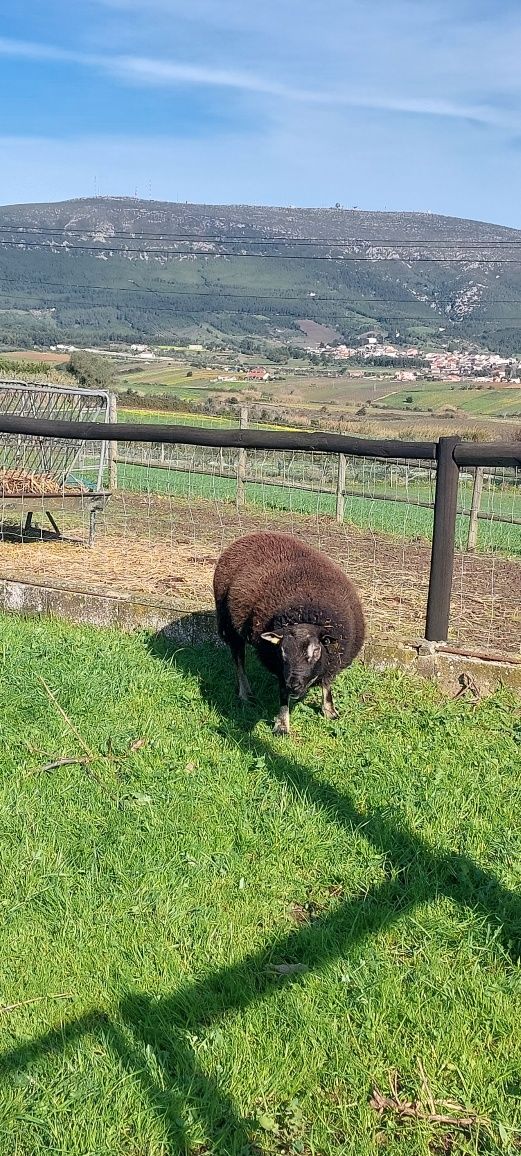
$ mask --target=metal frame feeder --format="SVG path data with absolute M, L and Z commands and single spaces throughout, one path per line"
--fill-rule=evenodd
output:
M 41 539 L 78 540 L 64 538 L 55 516 L 58 511 L 87 510 L 89 517 L 88 545 L 93 546 L 97 514 L 104 509 L 112 492 L 102 484 L 108 461 L 108 441 L 93 443 L 78 439 L 59 439 L 41 436 L 0 433 L 0 496 L 2 510 L 17 509 L 22 515 L 20 534 L 22 538 L 37 537 Z M 109 421 L 109 392 L 100 390 L 73 389 L 56 386 L 3 380 L 0 384 L 0 413 L 40 419 L 105 422 Z M 35 507 L 42 509 L 52 528 L 52 532 L 39 529 L 33 522 Z

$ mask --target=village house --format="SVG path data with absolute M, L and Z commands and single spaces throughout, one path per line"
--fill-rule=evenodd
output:
M 248 371 L 246 374 L 247 379 L 252 380 L 263 381 L 267 381 L 270 379 L 270 375 L 267 370 L 263 367 L 255 367 Z

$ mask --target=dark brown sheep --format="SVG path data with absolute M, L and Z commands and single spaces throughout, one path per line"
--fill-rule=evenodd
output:
M 322 712 L 328 718 L 338 718 L 332 699 L 331 683 L 340 670 L 348 666 L 359 652 L 364 638 L 364 621 L 362 607 L 354 586 L 339 567 L 321 553 L 290 535 L 268 532 L 249 535 L 234 542 L 221 555 L 214 574 L 214 590 L 219 635 L 229 646 L 237 669 L 239 697 L 247 701 L 252 694 L 244 669 L 246 641 L 253 646 L 263 664 L 278 677 L 281 707 L 275 721 L 275 731 L 289 734 L 289 703 L 303 698 L 312 685 L 321 683 L 323 699 Z

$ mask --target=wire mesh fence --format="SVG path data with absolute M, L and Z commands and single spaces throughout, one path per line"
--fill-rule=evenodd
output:
M 496 649 L 517 653 L 521 650 L 521 469 L 500 467 L 488 468 L 478 467 L 470 471 L 460 470 L 456 546 L 452 593 L 453 615 L 452 637 L 460 644 L 465 644 L 470 635 L 484 651 Z
M 87 442 L 79 438 L 60 440 L 50 437 L 0 433 L 0 518 L 4 534 L 60 535 L 57 519 L 74 510 L 80 513 L 82 539 L 92 540 L 96 513 L 102 508 L 104 488 L 107 484 L 107 442 Z M 105 391 L 60 388 L 56 386 L 30 384 L 13 381 L 0 381 L 0 412 L 38 419 L 107 422 L 109 414 L 109 394 Z M 46 524 L 47 530 L 36 530 L 35 515 Z
M 86 442 L 78 438 L 61 441 L 54 438 L 0 433 L 0 483 L 5 494 L 12 491 L 14 496 L 43 491 L 52 495 L 58 490 L 102 489 L 106 454 L 106 442 Z M 108 420 L 109 398 L 108 392 L 65 388 L 0 380 L 0 413 L 57 420 L 104 422 Z
M 234 500 L 264 509 L 328 516 L 385 533 L 399 534 L 407 538 L 431 536 L 436 474 L 434 463 L 400 459 L 395 460 L 288 451 L 251 450 L 245 451 L 214 447 L 136 443 L 118 443 L 117 488 L 138 492 L 147 490 L 194 497 Z M 521 556 L 521 490 L 519 469 L 496 468 L 485 471 L 461 471 L 456 538 L 458 550 L 475 549 Z M 480 479 L 479 502 L 473 511 L 473 504 Z
M 43 529 L 38 540 L 18 542 L 4 540 L 0 547 L 0 578 L 22 578 L 70 589 L 167 601 L 184 611 L 210 605 L 213 567 L 221 550 L 236 537 L 256 529 L 276 528 L 297 534 L 335 558 L 358 584 L 364 603 L 370 636 L 411 641 L 424 636 L 437 465 L 429 460 L 350 455 L 303 450 L 243 449 L 161 442 L 161 425 L 173 419 L 164 414 L 158 424 L 158 441 L 110 443 L 102 462 L 102 487 L 110 486 L 110 500 L 99 517 L 93 550 L 81 551 L 64 540 L 84 537 L 88 509 L 84 501 L 73 508 L 60 501 L 61 541 L 45 542 Z M 521 570 L 521 490 L 519 469 L 460 469 L 450 639 L 457 644 L 519 653 L 521 649 L 521 616 L 518 605 Z M 88 475 L 80 455 L 68 469 L 83 479 Z M 467 550 L 471 522 L 477 534 L 471 550 Z M 144 413 L 141 418 L 150 424 L 152 414 Z M 193 425 L 192 415 L 186 415 L 186 424 Z

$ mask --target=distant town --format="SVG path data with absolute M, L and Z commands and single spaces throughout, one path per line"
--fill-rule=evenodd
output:
M 326 347 L 317 352 L 327 352 L 335 361 L 346 361 L 355 357 L 370 362 L 374 359 L 400 359 L 420 360 L 426 363 L 424 368 L 397 369 L 395 379 L 401 381 L 413 381 L 424 378 L 432 380 L 457 381 L 467 377 L 479 377 L 481 381 L 502 382 L 518 386 L 521 382 L 521 360 L 503 357 L 496 353 L 484 353 L 454 350 L 450 351 L 427 352 L 416 346 L 405 348 L 386 343 L 380 343 L 377 338 L 370 337 L 365 345 L 354 347 L 343 345 Z
M 400 347 L 390 343 L 382 343 L 377 337 L 369 337 L 364 345 L 350 346 L 343 344 L 321 345 L 316 348 L 309 348 L 305 351 L 312 358 L 320 357 L 322 363 L 357 361 L 351 375 L 358 377 L 360 373 L 360 363 L 366 364 L 368 368 L 383 365 L 392 369 L 393 361 L 397 362 L 394 380 L 407 383 L 422 380 L 456 382 L 466 379 L 477 379 L 481 382 L 498 383 L 514 386 L 521 385 L 521 359 L 504 357 L 497 353 L 457 350 L 426 351 L 418 346 Z M 109 350 L 96 347 L 86 349 L 88 353 L 103 354 L 122 359 L 130 357 L 142 361 L 171 361 L 171 356 L 155 352 L 148 344 L 131 344 L 129 352 Z M 280 375 L 276 371 L 263 365 L 258 365 L 248 369 L 241 367 L 246 379 L 266 382 Z M 203 354 L 206 350 L 202 344 L 172 347 L 172 353 Z M 77 347 L 67 344 L 50 345 L 50 351 L 61 353 L 75 351 Z M 236 380 L 221 374 L 215 381 L 224 382 Z M 236 371 L 238 367 L 225 365 L 224 372 Z M 410 367 L 403 366 L 403 361 L 410 361 Z

